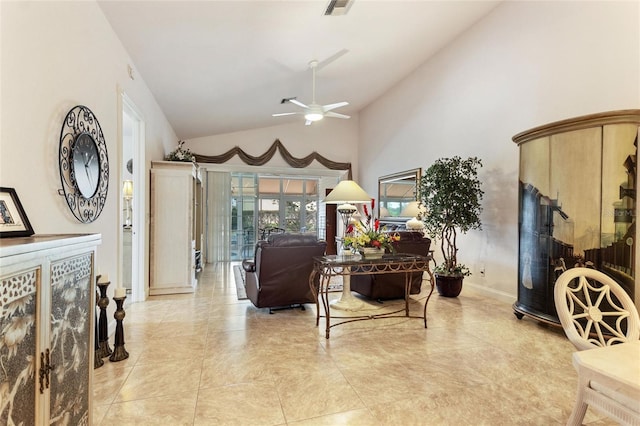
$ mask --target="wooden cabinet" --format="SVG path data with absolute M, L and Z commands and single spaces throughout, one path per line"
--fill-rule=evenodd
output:
M 547 322 L 559 323 L 553 299 L 555 280 L 564 270 L 577 266 L 593 267 L 611 276 L 638 302 L 638 290 L 635 285 L 636 265 L 636 200 L 638 127 L 640 123 L 640 110 L 625 110 L 590 115 L 553 123 L 523 132 L 513 137 L 520 150 L 520 163 L 518 299 L 514 305 L 516 316 L 528 315 Z
M 86 235 L 39 235 L 22 238 L 0 239 L 0 367 L 0 424 L 48 425 L 53 424 L 91 424 L 92 410 L 91 402 L 94 359 L 95 277 L 94 265 L 97 247 L 101 242 L 100 234 Z
M 196 196 L 200 181 L 198 167 L 190 162 L 162 162 L 152 162 L 151 175 L 151 228 L 150 261 L 150 295 L 194 292 L 197 284 L 196 275 L 196 231 L 198 227 L 199 207 Z

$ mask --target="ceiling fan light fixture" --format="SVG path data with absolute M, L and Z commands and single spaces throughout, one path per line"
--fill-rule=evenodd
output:
M 322 120 L 325 116 L 335 118 L 348 119 L 350 116 L 333 112 L 334 109 L 348 105 L 349 103 L 345 101 L 341 102 L 333 103 L 324 106 L 316 103 L 316 81 L 315 77 L 318 64 L 318 60 L 313 60 L 308 64 L 312 71 L 312 102 L 307 105 L 297 100 L 296 97 L 286 98 L 282 99 L 281 103 L 285 103 L 289 102 L 303 109 L 305 111 L 296 112 L 272 114 L 274 117 L 297 114 L 304 114 L 305 120 L 306 120 L 305 125 L 309 125 L 317 121 Z
M 305 114 L 305 119 L 313 122 L 321 120 L 324 117 L 322 113 L 316 112 L 311 112 L 311 111 Z

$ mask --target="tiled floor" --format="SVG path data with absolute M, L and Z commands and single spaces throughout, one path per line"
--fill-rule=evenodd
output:
M 466 288 L 458 298 L 448 299 L 433 295 L 428 306 L 428 329 L 424 329 L 421 320 L 400 318 L 357 322 L 332 328 L 330 341 L 324 338 L 323 327 L 315 327 L 315 307 L 308 305 L 306 310 L 286 310 L 270 315 L 267 309 L 257 309 L 248 301 L 237 301 L 231 264 L 221 264 L 204 268 L 195 294 L 152 297 L 146 302 L 128 306 L 124 323 L 129 359 L 115 364 L 108 361 L 94 373 L 94 424 L 99 425 L 371 425 L 564 425 L 574 403 L 576 376 L 570 360 L 573 347 L 559 330 L 528 319 L 517 320 L 508 304 L 479 296 Z M 596 425 L 614 425 L 589 409 L 585 422 Z M 411 306 L 420 310 L 425 301 L 422 294 Z

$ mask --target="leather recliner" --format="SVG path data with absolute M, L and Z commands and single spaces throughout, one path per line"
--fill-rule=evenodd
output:
M 391 274 L 353 275 L 350 282 L 351 290 L 359 293 L 369 298 L 376 300 L 382 300 L 404 298 L 405 294 L 405 273 L 393 273 Z M 400 239 L 395 245 L 396 253 L 401 255 L 401 253 L 427 256 L 429 252 L 431 240 L 419 232 L 405 231 L 392 232 L 399 235 Z M 411 281 L 410 294 L 416 294 L 420 293 L 423 276 L 421 272 L 415 272 L 411 274 Z
M 327 245 L 326 241 L 317 239 L 315 235 L 301 234 L 272 234 L 265 240 L 261 240 L 256 243 L 254 260 L 243 260 L 243 267 L 246 272 L 245 285 L 247 296 L 256 307 L 265 308 L 288 307 L 294 305 L 316 302 L 309 286 L 309 280 L 313 267 L 313 256 L 324 256 Z

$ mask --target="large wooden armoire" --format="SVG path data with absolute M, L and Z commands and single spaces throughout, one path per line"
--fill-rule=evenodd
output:
M 191 162 L 153 161 L 151 170 L 150 273 L 150 295 L 156 295 L 194 292 L 197 284 L 196 273 L 196 262 L 202 239 L 202 206 L 201 199 L 198 195 L 201 191 L 201 181 L 198 166 Z
M 638 307 L 640 290 L 635 285 L 636 269 L 637 147 L 640 122 L 640 110 L 621 110 L 584 116 L 544 125 L 515 135 L 512 140 L 519 145 L 520 153 L 519 179 L 519 242 L 518 297 L 513 309 L 518 318 L 527 315 L 546 322 L 559 324 L 553 298 L 555 281 L 564 270 L 577 266 L 583 266 L 595 268 L 614 278 L 630 295 Z

